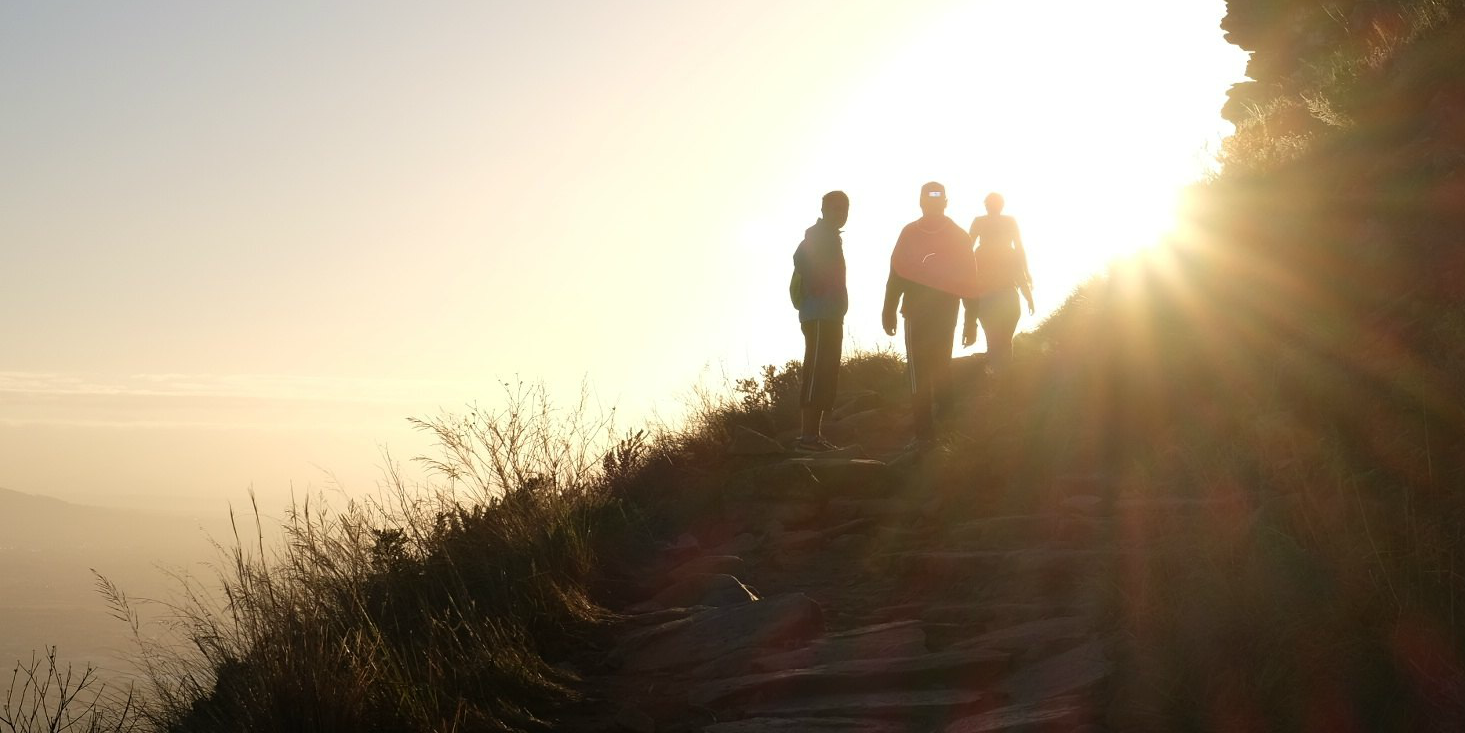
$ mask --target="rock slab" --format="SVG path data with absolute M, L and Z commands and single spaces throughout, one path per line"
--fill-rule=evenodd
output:
M 698 665 L 739 650 L 751 648 L 788 649 L 806 645 L 822 633 L 824 624 L 822 608 L 805 594 L 788 594 L 740 605 L 705 610 L 686 617 L 627 634 L 609 654 L 608 661 L 629 672 L 679 669 Z
M 975 686 L 995 679 L 1008 668 L 1009 655 L 991 650 L 966 650 L 921 655 L 913 657 L 853 660 L 716 681 L 700 685 L 690 690 L 689 699 L 693 704 L 706 707 L 727 706 L 754 700 L 783 699 L 866 691 L 897 690 L 939 686 L 948 682 Z
M 728 574 L 693 574 L 663 590 L 650 600 L 632 606 L 629 610 L 635 613 L 647 612 L 672 608 L 699 606 L 722 607 L 755 601 L 759 598 L 735 577 Z

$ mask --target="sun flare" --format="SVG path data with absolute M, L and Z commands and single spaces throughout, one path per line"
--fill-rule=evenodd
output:
M 900 226 L 916 215 L 915 190 L 928 179 L 945 183 L 952 199 L 948 215 L 964 227 L 982 211 L 981 201 L 988 192 L 1001 192 L 1021 226 L 1035 280 L 1040 317 L 1059 305 L 1071 290 L 1114 259 L 1158 243 L 1175 226 L 1180 192 L 1212 170 L 1220 138 L 1230 130 L 1218 114 L 1227 87 L 1240 78 L 1245 58 L 1224 44 L 1199 52 L 1181 39 L 1156 38 L 1148 29 L 1178 11 L 1157 0 L 1118 8 L 1066 5 L 1060 23 L 1041 8 L 1017 4 L 971 3 L 934 17 L 866 69 L 863 83 L 849 90 L 831 129 L 824 131 L 798 179 L 810 188 L 844 188 L 854 200 L 846 242 L 852 257 L 870 256 L 868 283 L 851 283 L 866 298 L 879 298 L 880 264 Z
M 374 485 L 379 441 L 409 452 L 422 439 L 398 419 L 484 396 L 498 379 L 531 376 L 572 394 L 588 381 L 627 420 L 679 414 L 679 387 L 704 370 L 740 376 L 798 353 L 785 292 L 790 256 L 826 190 L 846 190 L 853 204 L 844 237 L 851 307 L 844 323 L 852 349 L 900 348 L 880 327 L 880 309 L 894 238 L 917 213 L 916 191 L 927 180 L 946 184 L 952 219 L 967 227 L 988 192 L 1001 192 L 1024 231 L 1038 312 L 1018 324 L 1029 331 L 1111 258 L 1153 243 L 1172 225 L 1177 190 L 1206 172 L 1228 86 L 1242 78 L 1246 55 L 1222 39 L 1223 0 L 1021 3 L 990 0 L 812 0 L 796 3 L 759 1 L 590 4 L 569 16 L 549 6 L 483 3 L 410 13 L 367 2 L 344 24 L 324 10 L 193 5 L 182 14 L 159 7 L 99 16 L 34 4 L 0 21 L 0 86 L 13 91 L 11 208 L 1 220 L 12 311 L 57 313 L 57 317 L 0 319 L 11 372 L 129 386 L 134 374 L 299 375 L 305 384 L 348 383 L 361 404 L 296 408 L 282 427 L 280 400 L 245 398 L 225 422 L 215 410 L 152 390 L 120 421 L 112 395 L 33 396 L 34 405 L 0 422 L 0 485 L 106 486 L 187 494 L 199 486 L 278 486 L 317 475 L 285 437 L 259 441 L 273 468 L 224 460 L 241 442 L 199 435 L 180 461 L 172 426 L 201 421 L 313 442 L 312 457 L 357 487 Z M 67 461 L 63 479 L 53 469 L 78 442 L 137 457 L 120 477 L 116 460 Z M 398 384 L 420 385 L 398 407 Z

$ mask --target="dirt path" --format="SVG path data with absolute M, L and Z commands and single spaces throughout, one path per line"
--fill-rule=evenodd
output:
M 1067 731 L 1105 728 L 1116 637 L 1114 584 L 1131 552 L 1117 536 L 1112 507 L 1084 481 L 1059 482 L 1040 511 L 995 515 L 976 507 L 977 502 L 940 501 L 922 478 L 920 457 L 889 452 L 889 436 L 870 434 L 871 458 L 857 457 L 862 451 L 810 458 L 790 456 L 757 435 L 739 435 L 732 448 L 747 465 L 722 484 L 720 509 L 665 547 L 644 574 L 642 600 L 627 607 L 602 666 L 587 679 L 601 717 L 577 730 L 742 733 L 756 731 Z M 854 416 L 861 425 L 888 425 L 875 408 Z

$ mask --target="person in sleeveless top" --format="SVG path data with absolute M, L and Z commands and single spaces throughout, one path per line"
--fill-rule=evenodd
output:
M 1002 213 L 1005 203 L 1001 194 L 991 193 L 984 200 L 987 213 L 973 220 L 969 233 L 975 245 L 973 255 L 975 259 L 979 294 L 976 313 L 968 312 L 963 331 L 963 343 L 969 345 L 975 341 L 977 318 L 986 334 L 988 365 L 994 369 L 1006 368 L 1012 358 L 1012 341 L 1020 315 L 1019 293 L 1026 302 L 1028 314 L 1033 316 L 1035 309 L 1032 294 L 1032 283 L 1024 248 L 1016 219 Z

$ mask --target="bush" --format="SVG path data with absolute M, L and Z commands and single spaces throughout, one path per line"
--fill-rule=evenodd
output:
M 631 521 L 614 497 L 619 485 L 635 480 L 647 460 L 643 437 L 633 436 L 612 445 L 610 421 L 588 419 L 583 406 L 563 413 L 552 408 L 542 389 L 510 391 L 507 409 L 416 421 L 437 439 L 440 454 L 424 461 L 444 483 L 427 486 L 407 485 L 395 469 L 378 500 L 350 502 L 340 514 L 308 500 L 290 510 L 280 547 L 267 554 L 257 507 L 252 541 L 238 532 L 216 579 L 224 594 L 217 600 L 197 581 L 188 578 L 183 601 L 174 606 L 175 645 L 147 645 L 143 661 L 152 690 L 149 718 L 161 729 L 196 731 L 293 730 L 521 730 L 550 728 L 554 711 L 575 699 L 574 676 L 554 666 L 605 616 L 589 595 L 602 534 L 625 533 Z M 135 620 L 127 599 L 111 588 L 114 606 Z

